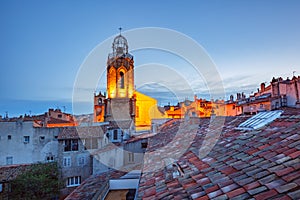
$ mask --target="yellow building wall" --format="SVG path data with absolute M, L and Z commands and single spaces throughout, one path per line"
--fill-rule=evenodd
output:
M 136 130 L 147 130 L 151 129 L 151 120 L 154 119 L 167 118 L 167 114 L 160 112 L 158 108 L 157 107 L 157 100 L 141 93 L 140 93 L 136 91 L 135 90 L 134 95 L 136 99 L 136 111 L 135 120 Z

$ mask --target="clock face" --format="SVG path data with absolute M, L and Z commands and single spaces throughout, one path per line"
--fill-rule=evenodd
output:
M 98 100 L 98 104 L 102 104 L 102 99 L 100 97 Z

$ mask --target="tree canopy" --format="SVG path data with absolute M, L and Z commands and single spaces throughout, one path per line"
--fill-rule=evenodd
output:
M 47 164 L 37 163 L 39 164 L 34 164 L 29 167 L 25 172 L 17 176 L 11 183 L 11 192 L 9 195 L 9 199 L 31 199 L 29 200 L 38 199 L 51 199 L 55 198 L 59 196 L 59 192 L 62 185 L 59 176 L 59 172 L 58 168 L 57 163 L 45 163 Z

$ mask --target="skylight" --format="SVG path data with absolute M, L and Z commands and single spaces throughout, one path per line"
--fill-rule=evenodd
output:
M 284 112 L 280 110 L 275 110 L 277 111 L 272 111 L 260 112 L 239 125 L 237 128 L 239 130 L 253 130 L 258 129 L 270 123 L 279 117 Z

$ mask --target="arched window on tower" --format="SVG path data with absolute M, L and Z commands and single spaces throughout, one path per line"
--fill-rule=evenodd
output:
M 124 89 L 125 85 L 124 84 L 124 73 L 122 72 L 120 72 L 120 88 L 123 89 Z

